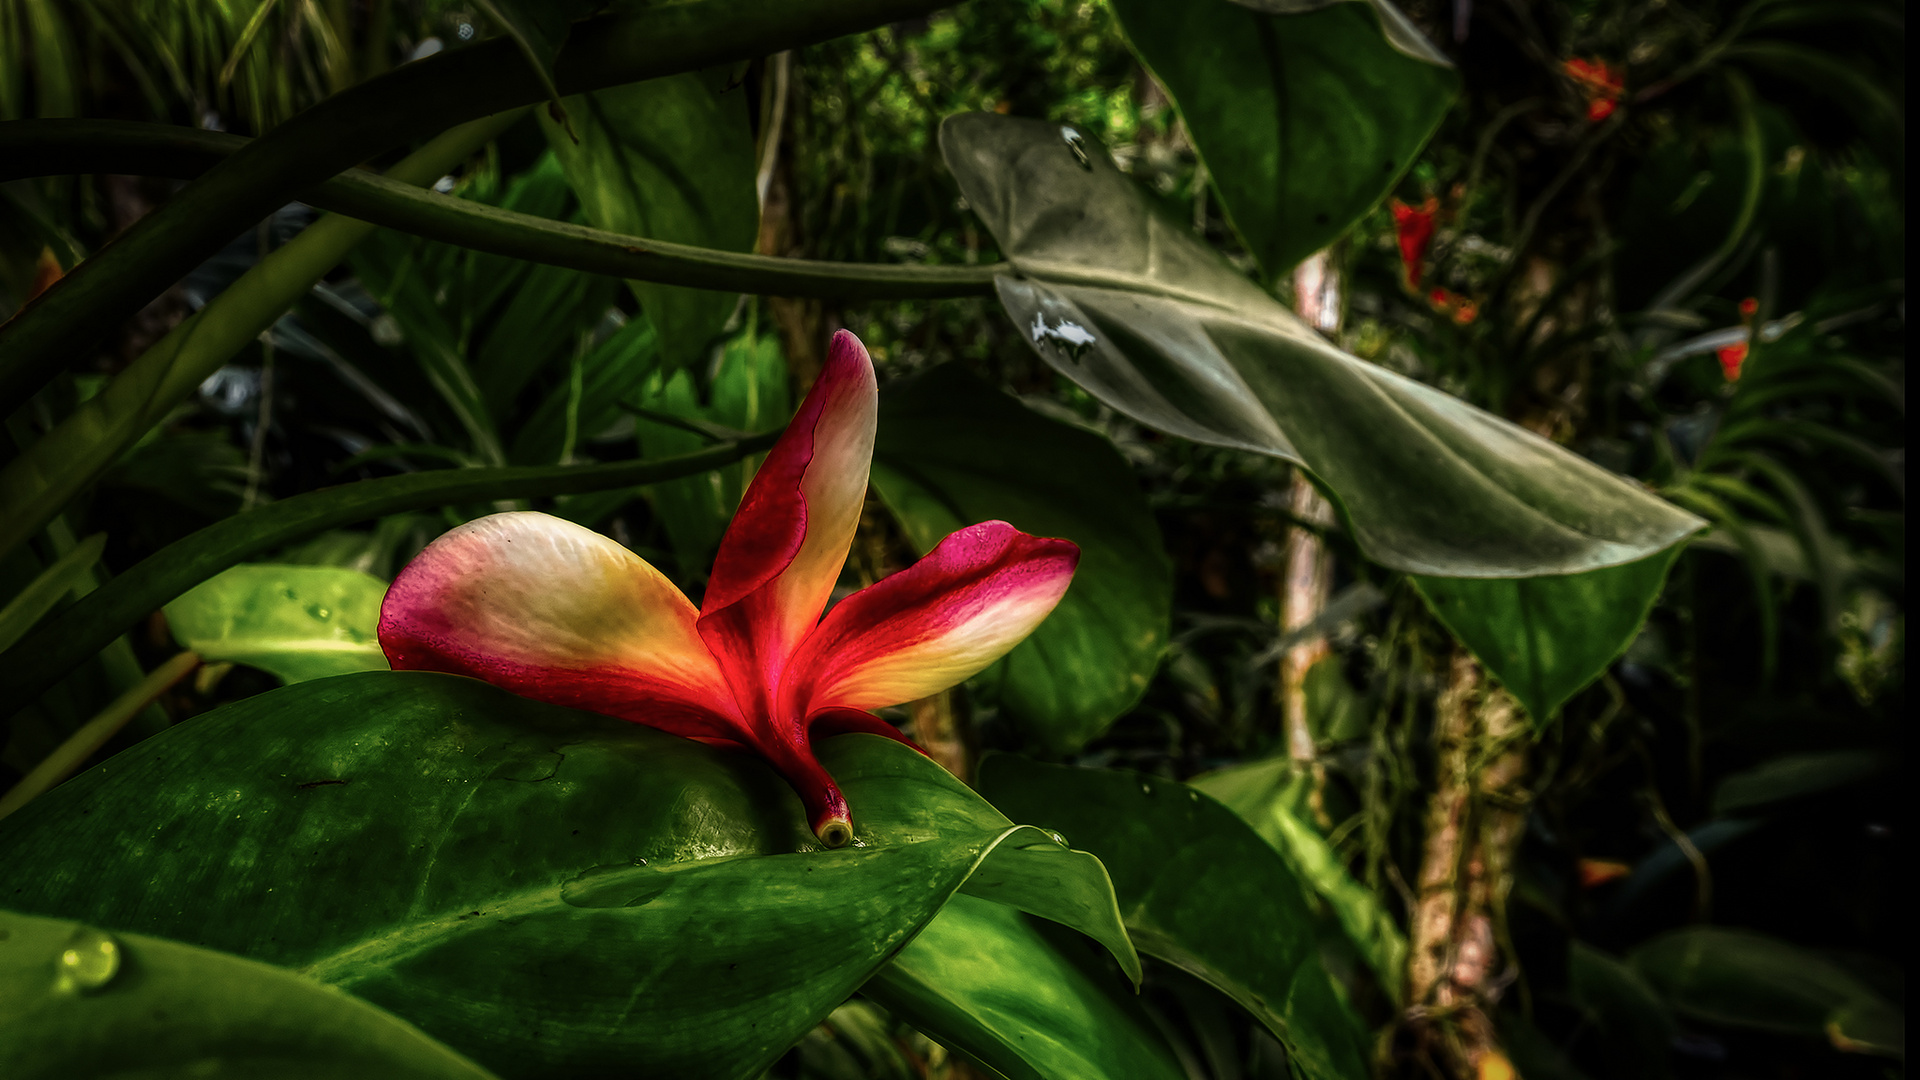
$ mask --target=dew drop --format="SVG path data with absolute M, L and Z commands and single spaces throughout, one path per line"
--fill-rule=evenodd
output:
M 1154 794 L 1152 786 L 1146 782 L 1142 782 L 1140 786 L 1143 794 L 1150 796 Z
M 317 603 L 312 603 L 307 605 L 305 609 L 308 614 L 315 619 L 324 621 L 330 618 L 332 613 L 329 609 Z
M 74 931 L 57 961 L 56 989 L 61 992 L 86 994 L 100 991 L 109 985 L 119 973 L 122 958 L 119 944 L 111 935 L 90 927 L 80 926 Z
M 1066 837 L 1061 833 L 1057 831 L 1049 831 L 1048 834 L 1057 844 L 1064 848 L 1069 848 L 1070 845 Z

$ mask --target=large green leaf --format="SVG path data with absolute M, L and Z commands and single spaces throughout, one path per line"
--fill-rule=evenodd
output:
M 69 921 L 0 912 L 0 1001 L 5 1003 L 6 1024 L 0 1026 L 0 1062 L 10 1080 L 67 1080 L 80 1077 L 129 1076 L 166 1078 L 201 1076 L 299 1080 L 345 1080 L 369 1076 L 430 1080 L 483 1080 L 492 1075 L 393 1016 L 337 990 L 262 963 L 141 935 L 113 934 Z
M 1904 1013 L 1842 967 L 1812 951 L 1754 932 L 1716 927 L 1692 927 L 1665 935 L 1635 949 L 1629 956 L 1629 964 L 1683 1015 L 1712 1023 L 1786 1032 L 1828 1039 L 1838 1050 L 1904 1057 Z
M 1378 896 L 1353 878 L 1335 848 L 1298 813 L 1305 796 L 1302 772 L 1287 758 L 1228 767 L 1193 778 L 1189 784 L 1213 797 L 1246 821 L 1324 901 L 1372 970 L 1380 986 L 1396 1001 L 1402 996 L 1407 940 Z
M 1000 277 L 998 292 L 1010 316 L 1042 359 L 1118 411 L 1167 434 L 1267 454 L 1304 465 L 1327 487 L 1366 555 L 1385 565 L 1415 573 L 1456 577 L 1521 577 L 1576 573 L 1636 561 L 1671 546 L 1704 523 L 1590 462 L 1455 398 L 1339 351 L 1175 222 L 1166 221 L 1087 133 L 1057 124 L 972 113 L 948 118 L 941 130 L 942 151 L 966 196 L 1021 276 Z
M 758 212 L 753 145 L 744 90 L 726 88 L 724 75 L 687 73 L 567 98 L 565 103 L 578 144 L 548 116 L 541 121 L 589 220 L 600 228 L 635 236 L 734 251 L 750 250 L 758 233 Z M 630 285 L 659 334 L 668 370 L 693 365 L 736 307 L 735 296 L 633 280 Z
M 1328 977 L 1315 946 L 1314 921 L 1306 906 L 1306 885 L 1259 835 L 1227 808 L 1190 786 L 1129 772 L 1046 765 L 1013 755 L 995 754 L 981 761 L 980 789 L 1001 811 L 1064 832 L 1069 841 L 1098 856 L 1110 872 L 1126 926 L 1140 950 L 1180 966 L 1233 997 L 1287 1046 L 1297 1066 L 1310 1078 L 1365 1078 L 1367 1031 Z
M 537 704 L 468 679 L 421 673 L 365 673 L 289 686 L 193 719 L 51 792 L 0 825 L 0 861 L 9 867 L 10 905 L 115 929 L 159 934 L 296 968 L 381 1004 L 504 1074 L 551 1075 L 638 1068 L 669 1076 L 744 1076 L 766 1066 L 919 931 L 983 858 L 1017 881 L 1028 849 L 1059 851 L 1045 834 L 1016 828 L 926 758 L 897 743 L 860 734 L 831 741 L 823 755 L 854 807 L 856 845 L 839 851 L 818 851 L 793 791 L 761 762 L 619 721 Z M 1100 864 L 1088 855 L 1074 866 L 1082 893 Z
M 260 668 L 288 683 L 359 671 L 384 670 L 389 666 L 377 640 L 379 611 L 388 583 L 365 572 L 337 567 L 252 564 L 233 567 L 187 592 L 164 608 L 174 638 L 209 661 L 230 661 Z
M 1481 579 L 1414 576 L 1413 582 L 1433 612 L 1526 708 L 1536 728 L 1550 721 L 1568 699 L 1595 679 L 1633 642 L 1663 586 L 1668 572 L 1682 548 L 1678 545 L 1635 562 L 1579 574 L 1513 579 Z
M 1450 64 L 1387 0 L 1336 3 L 1329 0 L 1194 0 L 1181 4 L 1115 0 L 1114 6 L 1133 46 L 1175 100 L 1237 230 L 1271 277 L 1342 235 L 1390 190 L 1442 119 L 1460 83 Z
M 1066 538 L 1081 546 L 1081 559 L 1070 590 L 1044 624 L 981 679 L 997 683 L 1001 701 L 1043 745 L 1068 752 L 1100 734 L 1142 695 L 1165 649 L 1172 596 L 1171 567 L 1154 517 L 1127 462 L 1105 438 L 1034 413 L 952 364 L 888 385 L 882 395 L 872 483 L 923 555 L 953 530 L 980 521 L 1002 519 L 1031 534 Z
M 917 1029 L 1011 1080 L 1184 1080 L 1186 1073 L 1151 1022 L 1116 992 L 1124 992 L 1071 962 L 1044 939 L 1016 910 L 968 896 L 955 897 L 909 945 L 862 988 L 862 992 Z

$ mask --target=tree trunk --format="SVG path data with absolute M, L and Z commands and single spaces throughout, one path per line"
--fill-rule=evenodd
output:
M 1511 695 L 1489 683 L 1478 664 L 1462 650 L 1450 662 L 1446 685 L 1437 699 L 1434 732 L 1437 780 L 1429 811 L 1408 962 L 1409 1026 L 1418 1056 L 1435 1059 L 1454 1077 L 1486 1078 L 1515 1075 L 1497 1041 L 1492 1015 L 1510 976 L 1501 958 L 1505 901 L 1512 882 L 1512 859 L 1526 819 L 1528 793 L 1524 787 L 1528 742 L 1525 718 Z

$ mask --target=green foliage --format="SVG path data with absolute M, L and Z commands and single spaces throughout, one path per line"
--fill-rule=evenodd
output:
M 1826 1040 L 1842 1051 L 1904 1058 L 1904 1012 L 1839 965 L 1810 950 L 1752 932 L 1716 927 L 1695 927 L 1670 933 L 1636 948 L 1628 959 L 1633 969 L 1669 1000 L 1676 1011 L 1694 1019 L 1730 1026 L 1759 1028 Z
M 724 71 L 682 74 L 565 99 L 570 124 L 578 135 L 578 142 L 549 117 L 542 120 L 550 141 L 590 222 L 623 234 L 741 252 L 752 248 L 756 234 L 755 160 L 745 93 L 728 86 Z M 629 283 L 659 334 L 668 371 L 698 363 L 736 305 L 735 297 L 638 281 Z
M 793 792 L 761 763 L 619 721 L 542 706 L 463 678 L 419 673 L 370 673 L 299 684 L 249 699 L 160 737 L 133 767 L 93 773 L 44 797 L 5 823 L 0 848 L 18 886 L 9 902 L 32 911 L 60 911 L 118 929 L 157 933 L 295 968 L 385 1006 L 486 1064 L 512 1073 L 640 1066 L 681 1076 L 735 1076 L 764 1068 L 906 943 L 1004 840 L 1054 847 L 1044 835 L 1015 828 L 913 750 L 868 736 L 845 736 L 826 759 L 856 809 L 857 847 L 820 852 Z M 79 847 L 111 852 L 116 882 L 75 868 L 65 854 Z M 554 1037 L 528 1041 L 518 1033 L 534 1024 Z
M 388 664 L 377 640 L 379 613 L 388 583 L 364 572 L 338 568 L 250 564 L 232 567 L 180 596 L 164 608 L 170 629 L 180 644 L 210 662 L 234 662 L 261 668 L 287 684 L 359 671 L 387 670 Z
M 1290 759 L 1245 764 L 1200 775 L 1189 783 L 1237 814 L 1279 854 L 1293 874 L 1306 883 L 1330 910 L 1388 995 L 1397 1000 L 1404 996 L 1402 985 L 1407 954 L 1406 938 L 1379 897 L 1349 875 L 1339 852 L 1301 815 L 1306 789 L 1300 770 Z
M 1296 263 L 1345 234 L 1402 176 L 1443 117 L 1459 83 L 1450 63 L 1386 0 L 1318 5 L 1204 0 L 1175 7 L 1146 0 L 1117 0 L 1115 6 L 1134 48 L 1167 88 L 1191 131 L 1235 228 L 1271 279 L 1278 279 Z
M 1117 770 L 1096 771 L 1046 765 L 1009 755 L 991 757 L 982 762 L 980 788 L 1004 812 L 1045 824 L 1097 856 L 1108 867 L 1127 927 L 1141 951 L 1180 966 L 1228 994 L 1287 1045 L 1299 1070 L 1317 1080 L 1365 1076 L 1365 1028 L 1329 978 L 1313 948 L 1313 920 L 1306 906 L 1308 887 L 1261 837 L 1229 810 L 1191 787 Z
M 55 1080 L 83 1076 L 270 1076 L 301 1080 L 338 1080 L 369 1075 L 417 1080 L 485 1080 L 492 1075 L 381 1009 L 287 971 L 236 957 L 137 934 L 112 934 L 72 921 L 0 912 L 0 999 L 8 1003 L 8 1023 L 0 1036 L 0 1056 L 14 1080 Z
M 922 555 L 955 529 L 986 520 L 1005 520 L 1029 534 L 1067 538 L 1080 546 L 1082 556 L 1069 591 L 1046 622 L 994 668 L 978 677 L 1020 721 L 1036 744 L 1067 752 L 1097 736 L 1140 698 L 1164 651 L 1170 602 L 1170 567 L 1154 521 L 1123 458 L 1104 439 L 1024 408 L 954 365 L 893 383 L 883 392 L 872 484 L 902 525 L 916 552 Z
M 1481 579 L 1414 576 L 1412 580 L 1435 614 L 1525 707 L 1535 727 L 1551 722 L 1568 699 L 1599 677 L 1631 644 L 1659 595 L 1680 548 L 1676 546 L 1638 561 L 1576 575 L 1511 579 Z
M 952 900 L 900 954 L 863 988 L 864 994 L 926 1033 L 1011 1080 L 1041 1080 L 1069 1076 L 1100 1080 L 1181 1080 L 1186 1074 L 1154 1025 L 1098 968 L 1080 968 L 1012 909 L 963 895 Z
M 970 201 L 1024 277 L 998 279 L 1002 303 L 1040 358 L 1114 409 L 1169 434 L 1270 455 L 1305 465 L 1332 490 L 1367 557 L 1390 567 L 1434 576 L 1515 577 L 1577 572 L 1637 560 L 1668 548 L 1699 527 L 1697 520 L 1591 464 L 1450 396 L 1339 352 L 1214 253 L 1154 213 L 1099 146 L 1056 125 L 975 115 L 951 118 L 942 128 L 942 148 Z

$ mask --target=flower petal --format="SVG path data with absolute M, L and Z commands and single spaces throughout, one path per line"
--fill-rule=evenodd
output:
M 917 699 L 955 685 L 1004 655 L 1036 628 L 1065 594 L 1080 554 L 1072 542 L 1028 536 L 1004 522 L 991 521 L 954 532 L 915 565 L 845 599 L 830 612 L 797 652 L 782 697 L 796 715 L 811 716 L 827 710 L 866 710 Z
M 683 594 L 653 567 L 609 538 L 567 521 L 539 512 L 493 514 L 456 528 L 433 542 L 397 576 L 383 603 L 379 629 L 380 641 L 394 669 L 430 670 L 473 676 L 532 699 L 596 711 L 690 737 L 741 741 L 743 725 L 719 667 L 695 630 L 696 610 Z
M 771 696 L 794 649 L 815 625 L 844 565 L 864 504 L 877 415 L 877 389 L 871 359 L 853 334 L 842 330 L 834 335 L 825 367 L 788 428 L 756 474 L 720 546 L 699 622 L 699 632 L 726 670 L 744 713 L 773 725 Z

